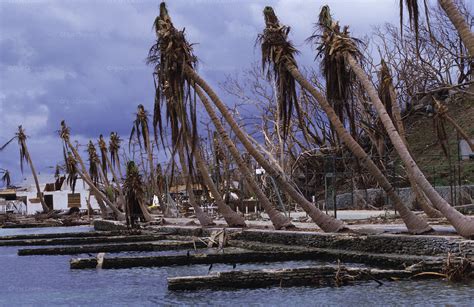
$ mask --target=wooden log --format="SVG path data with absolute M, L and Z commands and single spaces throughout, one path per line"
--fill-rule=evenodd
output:
M 207 246 L 201 241 L 194 242 L 190 241 L 172 241 L 168 242 L 144 243 L 130 243 L 118 244 L 96 245 L 69 246 L 46 248 L 22 249 L 18 249 L 18 256 L 45 255 L 70 255 L 86 253 L 114 253 L 128 251 L 138 251 L 142 252 L 161 251 L 169 250 L 192 249 L 196 246 L 196 248 L 203 248 Z
M 309 260 L 316 259 L 315 254 L 311 251 L 295 251 L 273 252 L 247 251 L 239 252 L 227 252 L 221 253 L 201 254 L 179 255 L 153 256 L 129 257 L 118 257 L 104 258 L 102 269 L 113 269 L 139 267 L 158 267 L 176 265 L 204 264 L 223 263 L 241 263 L 264 262 L 271 262 L 295 260 Z M 86 258 L 84 259 L 79 258 L 70 260 L 70 269 L 76 269 L 95 268 L 97 262 L 95 258 Z
M 408 278 L 414 275 L 414 271 L 402 270 L 388 270 L 348 267 L 333 265 L 305 267 L 286 269 L 241 270 L 237 271 L 219 272 L 204 276 L 189 276 L 168 278 L 168 290 L 183 290 L 239 288 L 260 288 L 274 286 L 284 287 L 299 286 L 310 286 L 317 287 L 346 285 L 356 281 L 371 280 L 375 280 L 380 284 L 382 280 L 390 280 L 404 278 Z
M 166 235 L 132 235 L 130 236 L 121 236 L 103 237 L 69 238 L 44 239 L 22 240 L 8 240 L 0 242 L 0 246 L 31 246 L 54 245 L 78 245 L 93 244 L 102 243 L 135 242 L 155 241 L 160 240 L 166 239 Z
M 80 238 L 89 237 L 105 237 L 109 236 L 130 235 L 139 235 L 143 233 L 139 231 L 133 230 L 135 231 L 97 231 L 85 232 L 63 233 L 58 233 L 36 234 L 13 235 L 9 236 L 0 236 L 0 242 L 7 240 L 23 240 L 40 239 L 63 238 L 69 238 L 82 237 Z

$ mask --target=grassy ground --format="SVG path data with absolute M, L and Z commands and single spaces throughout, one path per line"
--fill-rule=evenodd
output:
M 431 182 L 436 185 L 449 185 L 450 181 L 455 180 L 457 183 L 460 179 L 461 184 L 474 184 L 474 160 L 458 161 L 458 139 L 457 134 L 453 126 L 449 124 L 445 125 L 449 140 L 449 149 L 451 156 L 450 160 L 444 155 L 440 145 L 438 144 L 436 135 L 433 126 L 433 118 L 429 117 L 425 114 L 412 114 L 406 121 L 406 125 L 408 140 L 413 155 L 418 164 L 428 177 Z M 474 100 L 466 100 L 449 104 L 449 115 L 456 120 L 459 125 L 467 132 L 467 134 L 474 138 Z

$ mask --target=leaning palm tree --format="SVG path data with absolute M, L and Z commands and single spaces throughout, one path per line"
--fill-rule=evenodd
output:
M 70 129 L 63 120 L 61 123 L 61 129 L 58 131 L 61 139 L 63 140 L 64 152 L 65 158 L 67 158 L 66 151 L 71 151 L 74 158 L 81 166 L 80 171 L 78 168 L 77 172 L 82 179 L 89 187 L 92 191 L 98 202 L 102 201 L 106 203 L 111 209 L 119 220 L 123 220 L 126 218 L 123 214 L 106 196 L 103 192 L 99 190 L 87 173 L 88 172 L 86 166 L 77 150 L 72 144 L 70 138 Z
M 102 133 L 99 137 L 98 143 L 99 147 L 101 153 L 102 165 L 106 164 L 106 167 L 103 167 L 103 169 L 110 169 L 111 172 L 117 189 L 119 194 L 119 203 L 118 207 L 121 208 L 125 205 L 125 198 L 124 193 L 120 184 L 120 179 L 117 175 L 113 166 L 113 165 L 108 156 L 107 147 L 107 145 L 104 139 Z M 151 218 L 151 216 L 147 215 L 146 214 L 145 218 Z M 111 156 L 115 156 L 113 155 L 111 154 Z
M 173 145 L 176 148 L 190 147 L 190 151 L 194 152 L 197 147 L 195 143 L 197 139 L 197 135 L 195 123 L 195 110 L 194 103 L 190 103 L 190 114 L 192 126 L 187 123 L 188 114 L 186 113 L 185 100 L 191 96 L 185 93 L 190 93 L 193 88 L 198 94 L 202 102 L 210 107 L 209 102 L 195 85 L 191 76 L 185 73 L 187 69 L 193 70 L 196 62 L 196 58 L 192 53 L 192 48 L 186 40 L 184 36 L 184 31 L 179 31 L 175 29 L 167 12 L 165 4 L 163 2 L 160 7 L 160 14 L 155 21 L 155 27 L 158 39 L 156 44 L 151 48 L 148 60 L 149 63 L 156 64 L 155 69 L 155 75 L 157 78 L 157 97 L 154 101 L 160 101 L 165 97 L 167 110 L 167 117 L 170 123 Z M 285 227 L 290 227 L 291 223 L 282 216 L 282 219 L 275 210 L 271 210 L 272 206 L 264 194 L 254 182 L 256 194 L 271 217 L 277 229 Z M 251 173 L 247 169 L 247 172 L 243 171 L 242 174 L 246 179 L 251 180 Z M 161 103 L 157 103 L 155 110 L 155 114 L 161 114 Z M 220 123 L 216 116 L 212 117 L 214 124 Z M 241 159 L 237 149 L 235 149 L 236 156 Z M 162 124 L 160 119 L 158 123 L 161 131 Z M 185 140 L 184 144 L 178 144 L 180 140 Z M 221 131 L 226 131 L 222 127 Z M 230 138 L 228 143 L 231 143 Z
M 0 169 L 0 173 L 1 177 L 0 179 L 3 183 L 6 188 L 10 187 L 11 185 L 11 178 L 9 170 L 1 168 Z
M 393 121 L 400 136 L 408 148 L 408 144 L 405 133 L 404 125 L 402 120 L 400 108 L 396 96 L 396 92 L 393 84 L 393 80 L 388 66 L 382 58 L 381 63 L 380 76 L 378 93 L 381 100 Z M 443 217 L 441 213 L 433 207 L 423 192 L 418 186 L 414 178 L 407 172 L 407 176 L 418 203 L 427 216 L 433 218 Z
M 153 149 L 151 143 L 149 127 L 148 120 L 148 112 L 144 108 L 143 104 L 139 104 L 137 108 L 136 118 L 134 120 L 130 136 L 129 145 L 132 141 L 135 134 L 141 150 L 142 146 L 142 140 L 148 157 L 150 180 L 151 184 L 151 189 L 152 195 L 155 191 L 155 188 L 153 154 Z
M 193 64 L 196 60 L 190 51 L 191 46 L 186 40 L 184 36 L 184 31 L 178 31 L 173 25 L 170 17 L 167 11 L 165 3 L 161 3 L 160 8 L 160 14 L 155 21 L 155 28 L 157 36 L 157 42 L 150 51 L 151 57 L 148 58 L 150 62 L 158 63 L 156 70 L 160 70 L 158 66 L 162 65 L 166 68 L 173 67 L 180 67 L 174 71 L 175 82 L 182 82 L 185 80 L 202 88 L 222 114 L 234 132 L 246 149 L 267 172 L 275 178 L 285 192 L 292 196 L 306 211 L 311 218 L 325 231 L 333 232 L 342 230 L 346 228 L 343 222 L 326 215 L 303 196 L 295 187 L 285 175 L 278 171 L 276 166 L 272 165 L 253 145 L 246 134 L 239 126 L 224 104 L 210 87 L 196 72 Z M 171 90 L 174 83 L 168 83 L 164 89 Z M 167 62 L 160 61 L 163 56 Z M 163 44 L 166 40 L 170 44 Z
M 335 27 L 333 27 L 331 39 L 323 42 L 328 48 L 332 48 L 334 54 L 338 54 L 344 57 L 347 64 L 355 74 L 358 80 L 367 93 L 395 149 L 403 162 L 407 172 L 414 178 L 419 186 L 431 202 L 448 220 L 454 227 L 460 235 L 467 237 L 474 236 L 474 219 L 465 216 L 455 209 L 444 199 L 441 196 L 428 181 L 412 157 L 405 144 L 401 138 L 377 93 L 377 91 L 367 75 L 359 63 L 358 58 L 357 43 L 350 37 L 348 31 L 340 31 Z
M 412 233 L 423 233 L 431 230 L 431 227 L 423 219 L 411 212 L 401 200 L 390 183 L 380 170 L 363 149 L 355 140 L 345 128 L 339 117 L 324 96 L 305 79 L 303 75 L 299 72 L 294 59 L 294 48 L 289 47 L 290 44 L 287 39 L 288 32 L 287 27 L 280 24 L 271 6 L 264 9 L 266 28 L 264 32 L 260 37 L 262 44 L 262 53 L 263 61 L 274 67 L 279 67 L 273 69 L 276 73 L 289 72 L 286 76 L 292 78 L 301 85 L 303 89 L 309 92 L 318 102 L 327 115 L 330 122 L 341 140 L 354 155 L 367 169 L 385 191 L 393 202 L 395 207 L 399 212 L 408 229 Z
M 33 164 L 26 142 L 27 137 L 24 130 L 22 125 L 18 126 L 18 131 L 13 138 L 10 139 L 7 143 L 0 147 L 0 152 L 7 147 L 12 141 L 16 139 L 18 143 L 20 154 L 20 166 L 22 174 L 23 172 L 23 168 L 24 162 L 29 165 L 34 179 L 37 192 L 37 196 L 39 199 L 42 206 L 43 211 L 46 212 L 52 211 L 46 204 L 44 200 L 43 194 L 40 189 L 39 182 L 34 165 Z

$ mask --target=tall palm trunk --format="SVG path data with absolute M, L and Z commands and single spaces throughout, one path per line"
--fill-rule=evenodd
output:
M 288 70 L 298 83 L 314 97 L 319 103 L 321 107 L 327 115 L 329 120 L 334 127 L 341 140 L 347 147 L 360 161 L 367 169 L 385 191 L 394 204 L 395 209 L 397 210 L 407 227 L 408 231 L 414 234 L 424 233 L 432 230 L 425 220 L 413 213 L 401 200 L 390 183 L 380 170 L 363 149 L 354 139 L 346 129 L 334 110 L 324 96 L 311 85 L 298 70 L 294 65 L 287 63 L 286 66 Z
M 251 192 L 257 196 L 257 198 L 268 215 L 273 224 L 275 229 L 281 229 L 294 227 L 289 219 L 276 209 L 260 188 L 255 180 L 253 175 L 242 158 L 236 146 L 230 138 L 224 127 L 218 118 L 216 112 L 207 98 L 199 87 L 195 86 L 195 90 L 204 106 L 225 146 L 228 148 L 233 158 L 236 162 L 239 168 L 241 175 L 247 183 Z
M 153 153 L 153 149 L 151 145 L 150 135 L 148 130 L 147 130 L 143 132 L 145 135 L 147 142 L 148 142 L 146 150 L 147 150 L 148 159 L 150 171 L 150 178 L 152 197 L 156 191 L 156 179 L 154 175 Z
M 202 226 L 205 227 L 211 226 L 215 224 L 211 218 L 206 214 L 198 204 L 195 197 L 193 190 L 190 176 L 188 170 L 187 166 L 187 162 L 184 155 L 183 148 L 179 148 L 178 151 L 181 166 L 183 175 L 186 181 L 186 188 L 190 203 L 194 210 L 197 218 Z
M 236 212 L 231 209 L 228 205 L 226 205 L 219 192 L 216 186 L 208 173 L 208 169 L 202 157 L 201 147 L 197 145 L 194 150 L 194 157 L 198 168 L 200 172 L 203 177 L 204 182 L 208 188 L 211 192 L 214 198 L 218 208 L 219 213 L 223 216 L 227 224 L 231 227 L 246 227 L 246 224 L 244 218 Z
M 25 141 L 23 140 L 21 141 L 25 152 L 24 153 L 29 164 L 31 169 L 32 174 L 34 179 L 37 192 L 37 196 L 40 200 L 41 205 L 44 212 L 48 212 L 52 210 L 46 205 L 46 204 L 42 193 L 39 184 L 39 182 L 36 171 L 34 166 L 30 155 Z
M 416 183 L 415 178 L 412 177 L 408 171 L 407 176 L 411 187 L 417 201 L 421 208 L 426 214 L 429 218 L 439 218 L 443 216 L 439 211 L 432 207 L 432 205 Z M 402 140 L 408 148 L 408 144 L 401 114 L 401 111 L 397 100 L 397 96 L 394 88 L 392 83 L 388 85 L 389 89 L 392 109 L 392 113 L 394 121 L 396 128 Z
M 81 166 L 82 172 L 81 170 L 79 174 L 81 177 L 89 186 L 93 191 L 95 196 L 99 198 L 109 206 L 112 210 L 116 216 L 118 220 L 125 220 L 125 215 L 119 210 L 117 208 L 100 190 L 96 187 L 87 173 L 87 169 L 81 157 L 75 148 L 70 142 L 69 140 L 65 140 L 68 146 L 72 151 L 75 157 L 79 162 Z
M 413 159 L 404 143 L 400 137 L 383 104 L 380 100 L 374 87 L 361 67 L 352 55 L 346 53 L 346 58 L 348 63 L 367 92 L 379 116 L 381 121 L 385 128 L 393 145 L 398 153 L 407 170 L 432 203 L 448 220 L 454 227 L 459 234 L 465 237 L 470 237 L 474 236 L 474 219 L 463 215 L 455 209 L 445 200 L 444 200 L 428 181 Z
M 190 67 L 186 66 L 184 70 L 186 75 L 204 90 L 227 121 L 229 125 L 251 156 L 275 179 L 282 189 L 285 192 L 301 206 L 321 229 L 326 232 L 337 232 L 346 228 L 343 222 L 325 214 L 309 201 L 299 192 L 295 188 L 288 180 L 285 175 L 277 171 L 275 166 L 272 166 L 266 158 L 254 147 L 249 139 L 245 135 L 228 110 L 227 107 L 205 81 Z
M 438 0 L 438 2 L 443 9 L 444 10 L 458 32 L 461 39 L 468 50 L 470 56 L 474 56 L 474 34 L 471 30 L 469 25 L 461 14 L 454 1 L 452 0 Z
M 119 178 L 116 174 L 115 170 L 107 154 L 105 152 L 105 159 L 109 169 L 111 170 L 112 176 L 114 180 L 119 193 L 119 198 L 123 206 L 119 206 L 119 208 L 123 208 L 124 205 L 125 207 L 125 195 L 122 188 L 120 183 Z M 147 220 L 147 216 L 144 212 L 145 219 Z M 151 219 L 151 217 L 148 213 L 148 217 L 150 217 Z

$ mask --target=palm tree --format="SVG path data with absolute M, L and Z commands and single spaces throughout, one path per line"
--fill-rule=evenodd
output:
M 3 176 L 0 179 L 3 183 L 6 188 L 10 187 L 11 185 L 11 178 L 9 170 L 1 168 L 0 169 L 0 174 Z
M 187 124 L 188 115 L 185 111 L 184 101 L 191 95 L 184 95 L 191 92 L 190 83 L 198 94 L 203 104 L 210 106 L 209 102 L 194 84 L 189 81 L 194 80 L 193 76 L 186 73 L 188 67 L 192 72 L 197 58 L 192 53 L 192 48 L 185 39 L 183 31 L 177 31 L 174 27 L 168 14 L 165 4 L 161 2 L 160 9 L 160 14 L 155 21 L 155 27 L 158 37 L 157 42 L 150 50 L 148 62 L 156 64 L 155 71 L 158 80 L 155 101 L 161 101 L 163 96 L 167 104 L 167 116 L 171 126 L 171 130 L 174 147 L 178 147 L 182 148 L 189 144 L 192 152 L 197 147 L 194 143 L 197 139 L 196 134 L 195 119 L 193 104 L 190 104 L 192 127 Z M 291 223 L 283 216 L 278 214 L 276 210 L 272 210 L 272 206 L 264 194 L 254 182 L 255 192 L 264 207 L 273 219 L 276 228 L 291 227 Z M 238 166 L 242 170 L 242 175 L 248 180 L 253 180 L 249 170 L 245 171 L 240 166 L 245 164 L 243 162 Z M 155 104 L 155 114 L 161 114 L 161 104 Z M 234 151 L 234 157 L 238 163 L 241 158 L 236 148 Z M 217 128 L 218 122 L 217 116 L 211 117 Z M 187 144 L 179 144 L 179 140 L 183 140 L 188 139 Z M 229 139 L 228 143 L 232 143 L 227 136 L 222 139 Z M 161 121 L 158 122 L 161 128 Z M 225 132 L 224 128 L 220 129 Z
M 66 150 L 71 151 L 74 159 L 74 161 L 79 161 L 81 166 L 81 170 L 77 169 L 77 174 L 83 179 L 93 192 L 98 202 L 102 201 L 106 203 L 111 209 L 119 220 L 123 220 L 126 218 L 123 214 L 97 187 L 87 173 L 87 169 L 83 161 L 76 148 L 71 144 L 70 137 L 70 130 L 63 119 L 61 122 L 61 128 L 59 131 L 60 138 L 63 140 L 65 160 L 67 158 L 66 154 Z
M 141 150 L 142 146 L 142 141 L 148 156 L 149 169 L 150 175 L 151 189 L 152 195 L 155 191 L 155 187 L 153 155 L 153 150 L 150 137 L 148 121 L 148 112 L 144 108 L 143 104 L 139 104 L 137 108 L 136 118 L 134 120 L 130 136 L 130 144 L 135 134 Z
M 262 51 L 263 61 L 274 66 L 274 71 L 281 72 L 289 71 L 289 75 L 285 74 L 286 78 L 293 78 L 297 82 L 317 100 L 323 110 L 327 115 L 330 122 L 341 140 L 354 155 L 367 169 L 385 191 L 393 202 L 396 209 L 398 210 L 408 229 L 412 233 L 423 233 L 431 230 L 426 221 L 413 213 L 403 203 L 387 179 L 363 149 L 354 139 L 346 129 L 337 114 L 323 95 L 307 81 L 297 68 L 293 55 L 295 50 L 287 40 L 288 28 L 280 24 L 272 8 L 267 6 L 264 10 L 266 28 L 263 34 L 260 38 L 262 42 Z
M 145 199 L 145 193 L 143 187 L 144 185 L 141 176 L 137 167 L 133 161 L 128 161 L 127 166 L 126 177 L 123 186 L 123 190 L 125 191 L 126 199 L 126 215 L 127 225 L 132 228 L 135 227 L 135 224 L 138 217 L 144 218 L 146 221 L 150 221 L 146 217 L 146 215 L 149 215 L 144 203 Z
M 37 192 L 37 196 L 39 199 L 42 206 L 43 211 L 48 212 L 52 210 L 46 204 L 44 200 L 43 194 L 40 189 L 39 182 L 34 165 L 33 164 L 26 142 L 27 137 L 24 130 L 22 125 L 18 126 L 18 131 L 13 138 L 12 138 L 0 148 L 0 152 L 7 147 L 12 141 L 16 139 L 18 143 L 20 154 L 20 166 L 22 174 L 23 172 L 23 163 L 25 162 L 29 165 L 34 179 Z
M 121 139 L 117 132 L 111 132 L 110 136 L 109 145 L 110 158 L 112 166 L 111 168 L 117 167 L 119 176 L 120 179 L 123 175 L 122 174 L 120 160 L 119 156 L 119 152 L 122 140 Z
M 333 53 L 343 55 L 347 64 L 355 74 L 358 80 L 367 93 L 393 145 L 405 166 L 407 170 L 431 202 L 448 220 L 454 227 L 460 235 L 467 237 L 474 236 L 474 219 L 465 216 L 451 206 L 446 200 L 444 200 L 428 181 L 412 157 L 405 144 L 398 133 L 392 121 L 378 95 L 376 89 L 359 63 L 357 59 L 358 53 L 356 44 L 349 36 L 347 30 L 341 32 L 336 28 L 332 28 L 332 39 L 325 41 L 327 47 L 333 49 Z

